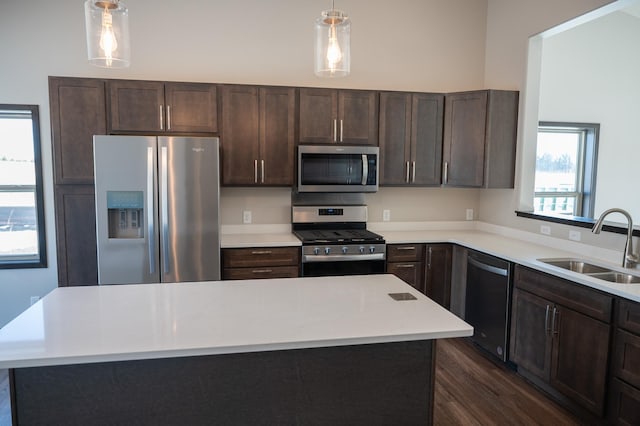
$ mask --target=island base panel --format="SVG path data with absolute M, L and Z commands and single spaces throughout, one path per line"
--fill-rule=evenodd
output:
M 379 424 L 427 425 L 432 423 L 435 340 L 234 354 L 23 368 L 12 370 L 12 397 L 14 424 L 93 424 L 234 425 L 249 424 L 350 425 Z

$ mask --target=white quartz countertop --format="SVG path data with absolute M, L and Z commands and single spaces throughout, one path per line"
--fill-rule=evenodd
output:
M 276 247 L 297 246 L 301 246 L 301 241 L 290 232 L 283 232 L 279 233 L 257 233 L 235 234 L 221 234 L 221 248 L 239 248 L 262 247 Z
M 586 260 L 594 264 L 620 271 L 625 270 L 619 265 L 567 251 L 482 231 L 445 231 L 419 230 L 417 231 L 391 231 L 377 232 L 383 235 L 387 244 L 414 243 L 440 243 L 444 242 L 453 243 L 492 255 L 563 278 L 612 294 L 640 302 L 640 284 L 618 284 L 591 277 L 547 264 L 537 259 L 554 258 L 577 258 Z M 625 272 L 640 275 L 640 270 L 630 271 Z
M 15 368 L 37 366 L 277 350 L 472 336 L 472 327 L 393 275 L 358 276 L 160 284 L 125 285 L 57 288 L 0 330 L 0 368 Z M 417 300 L 394 301 L 388 293 L 411 293 Z

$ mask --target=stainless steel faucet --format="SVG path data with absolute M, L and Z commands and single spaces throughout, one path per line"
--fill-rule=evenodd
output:
M 625 216 L 628 222 L 628 227 L 627 238 L 624 251 L 622 266 L 626 268 L 632 268 L 636 266 L 640 260 L 638 254 L 634 253 L 632 236 L 633 234 L 633 222 L 629 213 L 625 210 L 618 208 L 611 208 L 602 213 L 592 228 L 592 232 L 596 234 L 600 234 L 605 217 L 611 213 L 619 213 Z

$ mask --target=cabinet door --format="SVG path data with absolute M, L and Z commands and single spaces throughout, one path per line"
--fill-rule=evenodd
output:
M 164 82 L 113 80 L 108 82 L 109 104 L 109 130 L 113 132 L 153 132 L 164 131 L 166 127 L 164 116 Z
M 165 83 L 165 90 L 166 112 L 166 130 L 172 132 L 194 132 L 217 133 L 218 129 L 217 110 L 217 92 L 216 85 L 212 84 L 182 83 Z
M 443 184 L 451 186 L 480 187 L 483 185 L 484 169 L 486 111 L 487 105 L 487 91 L 451 94 L 446 96 L 445 105 L 443 154 Z
M 630 333 L 618 328 L 616 332 L 613 348 L 612 369 L 613 374 L 632 385 L 640 388 L 640 336 Z
M 50 103 L 55 179 L 55 184 L 93 184 L 93 135 L 106 134 L 106 118 L 105 85 L 104 81 L 93 79 L 67 78 L 49 77 L 49 85 Z
M 300 88 L 299 93 L 299 141 L 303 143 L 335 143 L 337 139 L 338 128 L 337 91 L 332 89 L 320 89 Z
M 97 285 L 97 268 L 96 235 L 94 189 L 93 185 L 56 185 L 55 192 L 56 218 L 57 254 L 59 286 Z
M 222 90 L 222 136 L 221 141 L 222 185 L 254 185 L 259 183 L 258 163 L 259 159 L 259 111 L 258 88 L 251 86 L 224 86 Z
M 453 249 L 451 245 L 447 244 L 431 244 L 426 246 L 426 287 L 425 294 L 432 299 L 449 310 L 451 297 L 451 281 L 452 255 Z
M 294 177 L 295 131 L 295 88 L 277 88 L 260 88 L 260 182 L 267 185 L 276 185 L 289 186 L 293 185 Z
M 410 159 L 411 163 L 411 173 L 410 180 L 412 184 L 421 185 L 439 185 L 441 180 L 442 148 L 443 115 L 444 111 L 444 96 L 435 94 L 414 94 L 412 98 L 411 143 Z
M 554 337 L 551 372 L 551 385 L 595 414 L 603 415 L 610 334 L 610 325 L 597 320 L 567 308 L 556 306 L 553 313 L 555 317 L 552 321 L 552 333 Z
M 338 95 L 338 142 L 346 144 L 367 145 L 378 146 L 378 111 L 377 92 L 341 90 Z
M 410 94 L 397 92 L 385 92 L 380 94 L 380 113 L 379 132 L 380 162 L 379 177 L 381 185 L 408 185 L 410 178 L 410 165 L 409 160 L 410 156 L 411 130 L 411 106 L 412 98 Z
M 608 417 L 611 424 L 632 426 L 640 424 L 640 390 L 631 386 L 620 380 L 614 378 L 611 382 L 608 410 Z
M 423 293 L 424 293 L 423 264 L 422 262 L 394 262 L 387 264 L 387 273 L 393 274 Z
M 525 291 L 515 288 L 513 294 L 512 307 L 510 359 L 518 365 L 546 381 L 549 379 L 551 368 L 550 362 L 551 350 L 551 340 L 549 336 L 550 326 L 550 316 L 553 308 L 552 303 Z

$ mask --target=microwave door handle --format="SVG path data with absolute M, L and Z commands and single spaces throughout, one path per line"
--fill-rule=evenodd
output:
M 367 184 L 368 176 L 368 159 L 366 154 L 362 154 L 362 181 L 361 183 L 363 186 Z

